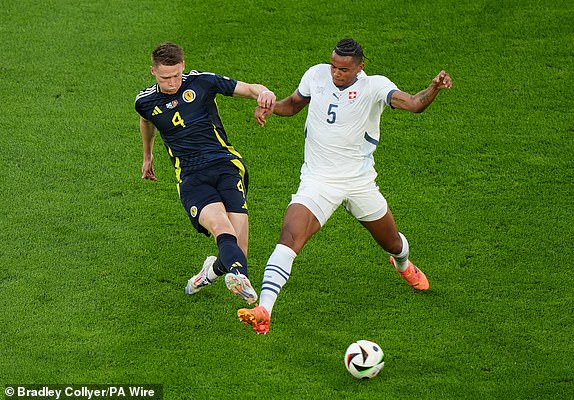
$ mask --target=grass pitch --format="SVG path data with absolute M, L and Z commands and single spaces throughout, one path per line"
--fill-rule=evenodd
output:
M 208 3 L 128 1 L 78 3 L 64 0 L 7 0 L 0 10 L 0 92 L 2 104 L 0 131 L 0 383 L 110 383 L 164 384 L 164 399 L 259 398 L 344 399 L 566 399 L 574 397 L 572 327 L 574 323 L 572 266 L 574 226 L 574 89 L 574 7 L 570 2 L 506 1 L 365 1 L 357 4 L 336 0 L 285 3 L 218 1 Z M 142 149 L 133 103 L 136 92 L 154 82 L 148 70 L 150 49 L 166 39 L 180 43 L 186 51 L 187 67 L 267 85 L 282 98 L 293 92 L 307 67 L 327 60 L 334 43 L 348 35 L 363 43 L 368 58 L 366 73 L 385 75 L 411 94 L 423 89 L 442 68 L 452 74 L 454 85 L 420 116 L 387 109 L 382 118 L 382 140 L 376 153 L 378 182 L 411 246 L 412 260 L 427 273 L 433 290 L 416 294 L 401 281 L 366 231 L 340 209 L 296 259 L 292 276 L 276 304 L 270 335 L 258 336 L 235 320 L 235 310 L 243 305 L 220 282 L 192 297 L 184 295 L 185 282 L 216 249 L 212 241 L 195 234 L 178 200 L 173 172 L 159 140 L 155 152 L 157 183 L 140 180 Z M 251 278 L 259 289 L 264 265 L 278 238 L 283 211 L 296 187 L 302 157 L 304 112 L 293 118 L 272 117 L 264 130 L 252 121 L 253 102 L 221 97 L 219 107 L 230 138 L 250 167 Z M 360 338 L 379 342 L 386 354 L 386 369 L 374 380 L 356 381 L 345 370 L 342 359 L 347 345 Z

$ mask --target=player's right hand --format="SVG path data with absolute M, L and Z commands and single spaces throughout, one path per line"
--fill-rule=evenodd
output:
M 254 113 L 254 117 L 257 123 L 262 127 L 264 127 L 266 123 L 266 117 L 271 114 L 273 113 L 273 108 L 266 108 L 260 107 L 258 106 L 255 111 Z
M 144 160 L 143 164 L 142 165 L 142 179 L 153 180 L 153 181 L 157 180 L 156 176 L 155 175 L 153 165 L 153 158 L 150 160 Z

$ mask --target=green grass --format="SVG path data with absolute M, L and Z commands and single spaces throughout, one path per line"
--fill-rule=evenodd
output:
M 0 99 L 0 383 L 108 383 L 163 384 L 165 399 L 257 398 L 338 399 L 565 399 L 574 398 L 573 346 L 574 305 L 572 270 L 574 255 L 574 5 L 565 1 L 366 1 L 356 4 L 337 0 L 275 3 L 250 1 L 197 2 L 6 0 L 0 10 Z M 379 184 L 411 246 L 411 258 L 428 274 L 433 290 L 415 294 L 393 272 L 386 255 L 354 220 L 340 209 L 295 260 L 292 277 L 277 302 L 270 335 L 258 336 L 235 320 L 235 310 L 243 305 L 219 283 L 190 298 L 183 294 L 184 285 L 206 256 L 217 251 L 213 241 L 195 234 L 177 198 L 173 170 L 159 141 L 155 151 L 157 183 L 140 180 L 142 149 L 133 102 L 138 91 L 153 82 L 148 70 L 150 49 L 163 40 L 177 41 L 186 49 L 187 67 L 266 84 L 282 98 L 292 93 L 307 67 L 326 60 L 336 40 L 350 34 L 366 47 L 368 73 L 386 75 L 405 91 L 418 92 L 444 67 L 453 77 L 454 86 L 421 115 L 388 110 L 383 115 L 381 143 L 376 153 Z M 296 189 L 302 156 L 304 113 L 291 119 L 272 117 L 264 130 L 252 122 L 253 102 L 221 97 L 218 102 L 228 133 L 250 168 L 251 280 L 260 287 L 264 264 L 276 243 L 285 206 Z M 356 381 L 345 371 L 342 360 L 346 346 L 356 339 L 373 339 L 384 348 L 387 362 L 382 375 L 370 381 Z

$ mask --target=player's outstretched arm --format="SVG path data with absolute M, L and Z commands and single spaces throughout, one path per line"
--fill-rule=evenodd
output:
M 311 98 L 303 98 L 296 89 L 289 97 L 283 99 L 275 104 L 273 108 L 273 114 L 280 116 L 292 116 L 300 112 L 303 108 L 309 104 Z
M 142 177 L 142 179 L 157 180 L 154 172 L 153 165 L 153 149 L 155 134 L 155 126 L 151 122 L 147 120 L 140 116 L 140 131 L 142 139 L 143 149 Z
M 434 100 L 441 89 L 450 89 L 452 86 L 452 81 L 450 75 L 443 70 L 434 78 L 429 86 L 416 94 L 412 95 L 401 91 L 395 91 L 391 97 L 391 103 L 394 108 L 402 109 L 417 113 L 424 111 Z
M 291 116 L 296 114 L 309 104 L 310 99 L 304 98 L 299 95 L 297 89 L 292 95 L 277 102 L 270 108 L 257 107 L 255 111 L 255 118 L 260 126 L 264 126 L 266 122 L 266 117 L 271 114 L 275 114 L 281 116 Z
M 264 86 L 260 84 L 251 84 L 239 81 L 238 81 L 233 94 L 235 96 L 246 98 L 256 99 L 259 107 L 268 108 L 272 107 L 275 104 L 276 98 L 275 94 Z

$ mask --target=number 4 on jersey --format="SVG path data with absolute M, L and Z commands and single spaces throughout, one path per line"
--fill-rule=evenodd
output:
M 172 124 L 173 122 L 174 126 L 181 125 L 182 127 L 186 127 L 184 121 L 179 112 L 176 112 L 173 117 L 172 120 Z

